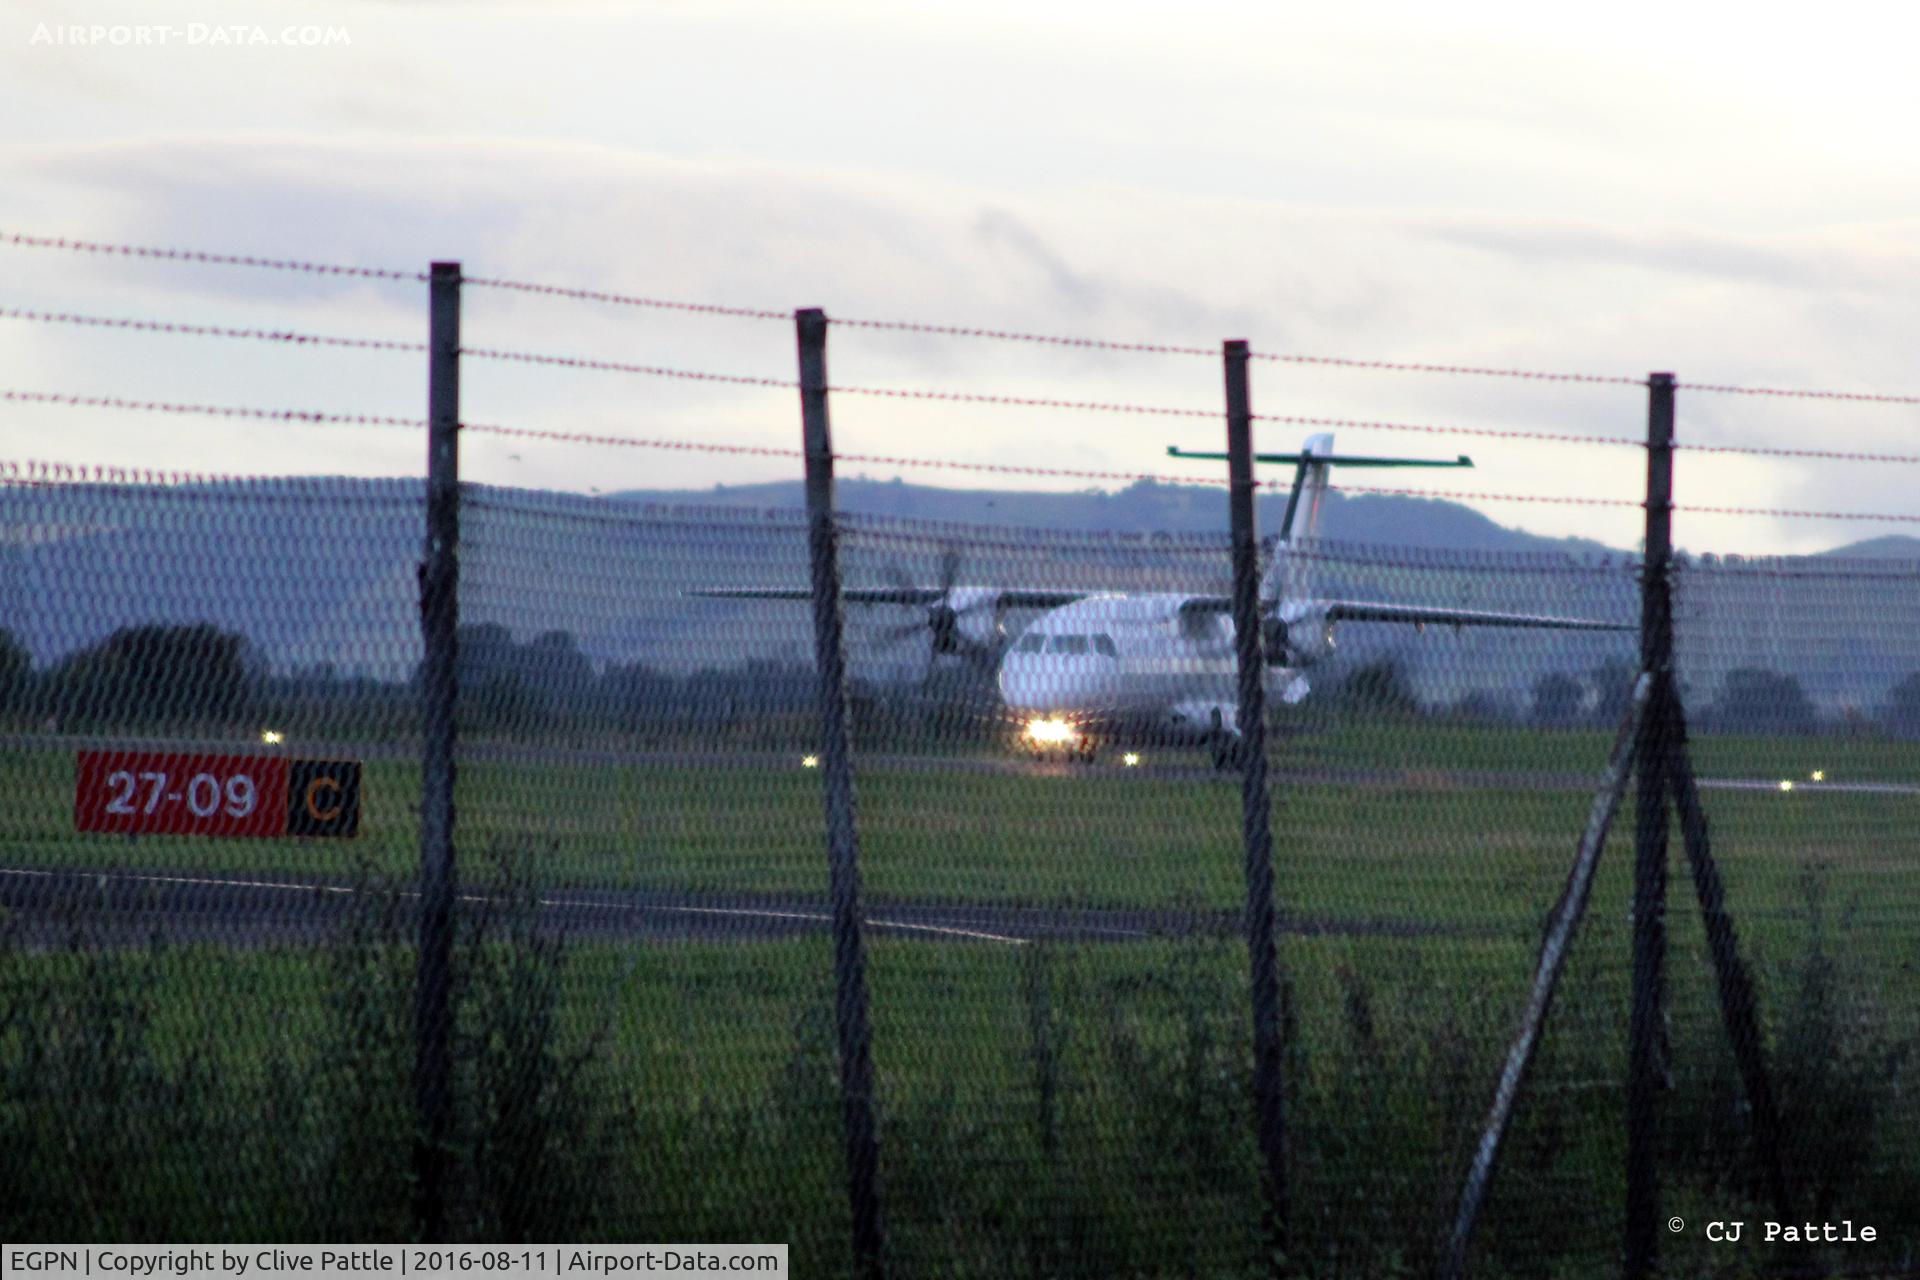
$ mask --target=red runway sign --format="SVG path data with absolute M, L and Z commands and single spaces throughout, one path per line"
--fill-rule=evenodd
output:
M 81 832 L 172 834 L 208 837 L 355 836 L 358 830 L 361 768 L 359 762 L 292 760 L 283 757 L 135 751 L 81 751 L 76 761 L 75 826 Z

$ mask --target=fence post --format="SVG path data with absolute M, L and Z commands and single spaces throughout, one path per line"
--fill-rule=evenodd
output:
M 1645 539 L 1642 572 L 1641 661 L 1652 682 L 1637 749 L 1636 844 L 1633 895 L 1632 985 L 1627 1084 L 1628 1143 L 1624 1264 L 1628 1280 L 1652 1274 L 1658 1251 L 1658 1095 L 1663 1083 L 1665 915 L 1669 829 L 1669 750 L 1677 701 L 1673 686 L 1673 628 L 1670 584 L 1674 375 L 1654 372 L 1649 378 Z
M 1442 1280 L 1463 1280 L 1467 1273 L 1466 1253 L 1494 1175 L 1496 1162 L 1543 1033 L 1572 943 L 1586 910 L 1602 853 L 1631 773 L 1634 749 L 1647 708 L 1650 677 L 1643 672 L 1632 686 L 1628 710 L 1620 726 L 1563 890 L 1550 916 L 1519 1030 L 1511 1044 L 1464 1184 L 1439 1274 Z
M 1725 903 L 1725 886 L 1711 851 L 1708 824 L 1692 769 L 1683 708 L 1674 713 L 1680 729 L 1670 761 L 1670 780 L 1685 851 L 1713 961 L 1724 1027 L 1739 1068 L 1750 1111 L 1761 1173 L 1779 1221 L 1790 1218 L 1790 1199 L 1780 1145 L 1779 1114 L 1766 1061 L 1766 1050 L 1752 977 L 1740 955 L 1737 931 Z
M 1260 585 L 1247 342 L 1229 339 L 1224 348 L 1232 570 L 1232 614 L 1235 628 L 1247 903 L 1245 923 L 1250 953 L 1256 1135 L 1261 1154 L 1267 1234 L 1273 1270 L 1283 1271 L 1289 1239 L 1281 1000 L 1276 941 L 1273 856 L 1267 771 L 1264 638 L 1259 595 Z
M 815 644 L 835 963 L 836 1007 L 843 1121 L 847 1153 L 856 1275 L 869 1278 L 884 1274 L 884 1243 L 877 1186 L 878 1147 L 855 806 L 848 724 L 841 590 L 834 511 L 834 485 L 825 356 L 828 318 L 819 308 L 796 311 Z
M 451 1112 L 450 1070 L 452 909 L 455 893 L 453 831 L 459 491 L 458 434 L 461 264 L 435 261 L 431 267 L 428 414 L 428 456 L 425 552 L 419 575 L 424 658 L 422 667 L 423 717 L 420 901 L 415 1010 L 415 1098 L 417 1113 L 413 1157 L 416 1228 L 422 1241 L 437 1242 L 445 1237 L 445 1181 Z

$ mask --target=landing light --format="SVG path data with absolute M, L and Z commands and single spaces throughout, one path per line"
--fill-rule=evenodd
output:
M 266 745 L 279 745 L 285 740 L 282 732 L 270 729 L 265 729 L 260 732 L 260 741 Z
M 1817 783 L 1826 781 L 1826 775 L 1824 770 L 1813 770 L 1810 776 L 1810 780 Z
M 1794 788 L 1794 784 L 1792 780 L 1784 779 L 1779 782 L 1778 787 L 1781 792 L 1791 792 Z
M 811 754 L 802 756 L 800 763 L 802 767 L 810 769 L 818 767 L 818 756 Z
M 1071 743 L 1077 739 L 1078 733 L 1072 724 L 1057 718 L 1031 720 L 1028 724 L 1026 731 L 1029 738 L 1036 743 L 1054 745 Z
M 1134 767 L 1139 766 L 1142 762 L 1142 757 L 1137 753 L 1129 752 L 1124 754 L 1123 759 L 1123 764 L 1127 767 Z

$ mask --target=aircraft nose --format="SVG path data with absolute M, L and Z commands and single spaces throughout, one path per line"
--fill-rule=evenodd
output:
M 999 671 L 998 684 L 1001 698 L 1006 707 L 1015 711 L 1039 709 L 1038 702 L 1043 692 L 1040 673 L 1032 660 L 1023 656 L 1010 655 L 1003 660 Z

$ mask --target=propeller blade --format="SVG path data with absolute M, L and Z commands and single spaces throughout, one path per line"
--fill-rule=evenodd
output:
M 916 589 L 917 585 L 898 562 L 890 560 L 883 566 L 882 576 L 886 578 L 889 585 L 904 592 Z
M 997 674 L 1002 655 L 998 647 L 977 641 L 963 635 L 956 635 L 954 651 L 977 670 L 987 675 Z
M 943 549 L 941 556 L 938 581 L 943 595 L 949 594 L 956 583 L 961 563 L 961 554 L 958 547 L 950 545 Z

